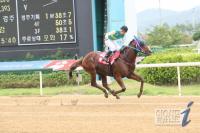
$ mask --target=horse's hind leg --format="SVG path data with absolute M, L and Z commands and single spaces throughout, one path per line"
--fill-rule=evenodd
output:
M 106 98 L 108 98 L 108 94 L 106 90 L 102 87 L 97 84 L 96 81 L 96 72 L 95 71 L 93 72 L 89 72 L 91 76 L 91 86 L 95 87 L 99 89 L 104 92 L 105 99 Z
M 118 99 L 119 99 L 119 96 L 115 94 L 115 91 L 110 89 L 107 82 L 107 77 L 105 76 L 101 76 L 102 80 L 103 87 L 104 87 L 114 96 Z
M 133 73 L 128 77 L 127 78 L 135 80 L 139 82 L 141 82 L 140 89 L 140 91 L 137 96 L 139 97 L 137 98 L 140 98 L 143 92 L 143 88 L 144 82 L 143 78 L 138 75 L 134 73 Z

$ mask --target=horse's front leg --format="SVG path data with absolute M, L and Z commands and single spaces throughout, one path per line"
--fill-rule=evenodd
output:
M 135 80 L 139 82 L 141 82 L 140 91 L 137 96 L 139 97 L 137 98 L 140 98 L 143 92 L 143 88 L 144 82 L 143 78 L 138 75 L 134 73 L 132 73 L 132 74 L 127 77 L 127 78 Z
M 120 99 L 120 97 L 119 96 L 115 94 L 115 91 L 110 89 L 107 82 L 107 77 L 105 76 L 101 76 L 102 78 L 102 83 L 103 85 L 112 95 L 116 97 L 116 99 Z
M 121 75 L 115 75 L 114 77 L 115 79 L 122 89 L 118 91 L 115 92 L 116 96 L 118 94 L 126 91 L 126 88 L 122 79 Z

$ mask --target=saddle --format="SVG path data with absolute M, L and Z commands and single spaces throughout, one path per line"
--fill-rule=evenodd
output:
M 106 56 L 106 52 L 101 52 L 99 53 L 100 57 L 98 62 L 101 64 L 108 65 L 112 65 L 120 56 L 121 52 L 119 51 L 114 52 L 108 59 L 108 62 L 105 61 L 104 58 Z

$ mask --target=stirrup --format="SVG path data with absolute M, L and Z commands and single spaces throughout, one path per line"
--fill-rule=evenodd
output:
M 105 57 L 104 56 L 103 61 L 104 61 L 108 63 L 109 63 L 109 59 Z

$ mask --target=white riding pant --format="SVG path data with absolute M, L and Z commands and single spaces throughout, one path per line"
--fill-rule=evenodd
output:
M 105 39 L 105 44 L 107 48 L 106 47 L 106 51 L 113 51 L 111 52 L 115 51 L 120 50 L 122 46 L 122 43 L 119 38 L 119 40 L 113 40 L 115 41 L 107 39 L 106 41 Z

